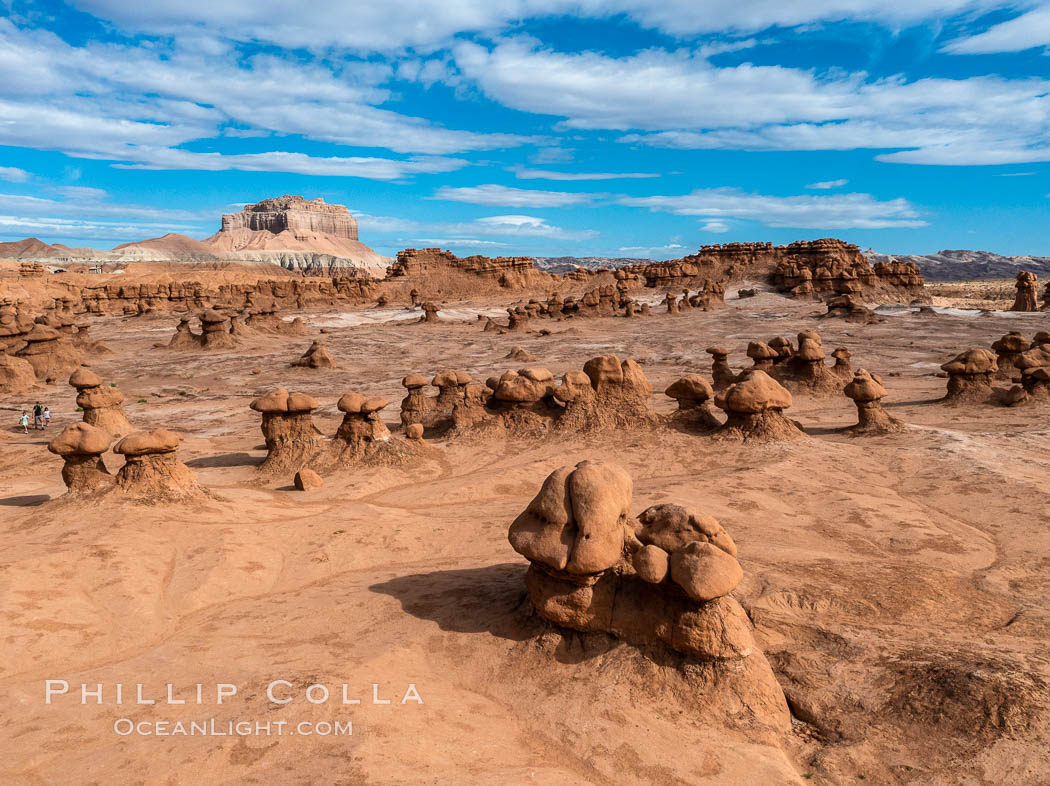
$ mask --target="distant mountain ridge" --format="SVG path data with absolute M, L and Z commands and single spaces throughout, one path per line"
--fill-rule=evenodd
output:
M 863 253 L 872 265 L 880 261 L 888 263 L 894 261 L 911 262 L 918 265 L 924 277 L 928 281 L 972 280 L 1006 278 L 1013 278 L 1021 270 L 1033 272 L 1041 277 L 1050 276 L 1050 257 L 1016 256 L 1005 256 L 985 251 L 957 250 L 944 250 L 930 255 L 895 255 L 881 254 L 870 249 Z
M 635 264 L 648 264 L 654 261 L 648 258 L 578 257 L 532 257 L 536 268 L 545 272 L 563 274 L 578 268 L 593 270 L 604 268 L 615 269 Z

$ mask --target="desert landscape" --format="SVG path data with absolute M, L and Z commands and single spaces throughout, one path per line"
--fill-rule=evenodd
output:
M 188 244 L 163 237 L 128 261 L 13 259 L 0 272 L 1 515 L 4 539 L 0 586 L 3 783 L 161 783 L 285 783 L 1046 784 L 1050 664 L 1047 417 L 1050 412 L 1050 310 L 1034 273 L 1002 283 L 927 284 L 914 262 L 869 262 L 857 247 L 841 240 L 711 245 L 673 261 L 548 274 L 526 257 L 460 257 L 437 248 L 402 251 L 385 266 L 172 257 Z M 281 197 L 272 211 L 317 213 L 322 256 L 358 240 L 336 207 Z M 225 233 L 277 234 L 294 219 L 275 225 L 223 217 Z M 23 429 L 18 417 L 39 402 L 50 408 L 49 426 Z M 208 245 L 228 251 L 237 245 L 223 236 Z

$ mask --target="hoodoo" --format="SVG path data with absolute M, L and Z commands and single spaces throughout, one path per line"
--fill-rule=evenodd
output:
M 323 438 L 313 422 L 311 414 L 320 405 L 316 399 L 303 393 L 290 393 L 283 387 L 251 401 L 250 408 L 262 414 L 261 426 L 268 452 L 266 457 L 260 466 L 260 470 L 270 473 L 287 473 L 299 470 L 320 452 L 323 446 Z
M 86 423 L 82 422 L 69 425 L 57 436 L 49 442 L 47 450 L 64 458 L 62 478 L 70 494 L 88 493 L 109 486 L 113 481 L 102 459 L 102 454 L 108 450 L 113 440 L 113 436 L 109 432 Z
M 805 435 L 794 423 L 783 415 L 783 410 L 793 405 L 791 394 L 775 380 L 762 370 L 750 369 L 743 373 L 741 380 L 715 396 L 715 404 L 727 413 L 727 421 L 719 430 L 719 436 L 746 441 L 772 441 L 802 439 Z
M 200 486 L 194 473 L 177 459 L 176 451 L 182 439 L 180 434 L 164 429 L 133 432 L 116 444 L 113 449 L 114 453 L 125 455 L 125 464 L 116 474 L 115 489 L 127 497 L 148 504 L 191 500 L 204 496 L 204 491 Z
M 538 494 L 510 526 L 509 539 L 513 548 L 531 562 L 525 580 L 529 599 L 540 616 L 557 626 L 584 632 L 603 632 L 637 645 L 661 645 L 681 653 L 698 665 L 734 664 L 736 668 L 712 670 L 707 679 L 727 682 L 739 699 L 762 715 L 771 714 L 786 726 L 786 702 L 769 666 L 754 640 L 747 615 L 730 594 L 744 577 L 732 539 L 716 520 L 675 505 L 657 505 L 646 510 L 636 519 L 631 516 L 632 484 L 630 476 L 616 464 L 587 461 L 553 471 L 545 480 Z
M 125 396 L 114 386 L 103 386 L 103 380 L 87 367 L 81 366 L 69 377 L 69 384 L 77 390 L 76 404 L 83 409 L 83 422 L 100 428 L 117 437 L 136 431 L 127 419 L 123 406 Z

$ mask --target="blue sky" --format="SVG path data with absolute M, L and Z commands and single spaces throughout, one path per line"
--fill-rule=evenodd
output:
M 218 229 L 220 214 L 266 197 L 290 193 L 346 204 L 359 219 L 361 239 L 383 253 L 435 244 L 459 253 L 679 257 L 705 243 L 835 236 L 890 253 L 927 253 L 951 247 L 1050 256 L 1050 3 L 971 0 L 488 0 L 385 0 L 379 3 L 195 0 L 79 0 L 72 2 L 0 0 L 0 241 L 36 236 L 46 241 L 102 248 L 175 231 L 202 239 Z

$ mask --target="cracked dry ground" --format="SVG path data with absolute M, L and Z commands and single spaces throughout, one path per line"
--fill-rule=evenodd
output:
M 187 436 L 179 454 L 215 497 L 196 506 L 110 507 L 62 501 L 61 460 L 45 451 L 43 436 L 4 429 L 0 454 L 0 643 L 0 778 L 5 783 L 104 783 L 119 771 L 123 782 L 338 783 L 1045 783 L 1050 740 L 1050 610 L 1049 405 L 945 407 L 937 366 L 969 346 L 988 345 L 1008 330 L 1046 330 L 1046 316 L 898 316 L 868 327 L 810 318 L 816 307 L 764 293 L 715 312 L 537 323 L 552 335 L 483 333 L 477 321 L 432 326 L 378 323 L 332 330 L 327 341 L 339 370 L 290 369 L 311 339 L 261 338 L 230 352 L 177 354 L 151 348 L 173 330 L 175 318 L 102 320 L 91 329 L 116 351 L 91 367 L 126 393 L 132 424 L 176 428 Z M 606 352 L 639 360 L 658 392 L 683 374 L 709 372 L 705 346 L 727 344 L 738 369 L 747 343 L 808 328 L 820 330 L 826 349 L 849 346 L 854 364 L 884 375 L 887 411 L 915 427 L 903 434 L 863 438 L 837 432 L 857 417 L 849 399 L 798 397 L 788 414 L 805 425 L 810 438 L 796 443 L 733 445 L 665 429 L 539 440 L 437 440 L 418 466 L 343 471 L 309 494 L 291 490 L 290 478 L 260 479 L 261 434 L 248 400 L 278 385 L 316 395 L 324 405 L 315 420 L 327 435 L 336 432 L 338 396 L 349 389 L 392 399 L 385 418 L 393 427 L 404 374 L 462 367 L 479 379 L 522 364 L 503 358 L 520 345 L 558 375 Z M 633 511 L 667 500 L 716 516 L 738 544 L 746 578 L 736 592 L 793 710 L 792 731 L 774 732 L 743 713 L 727 727 L 705 713 L 704 685 L 674 658 L 592 636 L 556 632 L 531 615 L 523 597 L 526 563 L 507 545 L 506 529 L 551 470 L 587 458 L 616 461 L 635 478 Z M 353 737 L 147 738 L 114 734 L 116 718 L 353 720 Z M 79 704 L 78 698 L 43 704 L 43 680 L 143 684 L 151 695 L 192 696 L 198 682 L 207 686 L 202 706 Z M 39 394 L 55 414 L 54 431 L 77 419 L 72 389 L 62 384 Z M 267 703 L 264 686 L 275 678 L 289 680 L 296 701 L 279 707 Z M 328 704 L 309 704 L 302 689 L 317 681 L 333 689 Z M 217 681 L 239 685 L 237 699 L 219 706 L 211 694 Z M 399 704 L 409 682 L 426 702 Z M 340 705 L 342 683 L 361 705 Z M 372 683 L 392 705 L 372 704 Z M 669 413 L 673 403 L 657 394 L 653 405 Z M 334 315 L 305 313 L 307 323 Z

